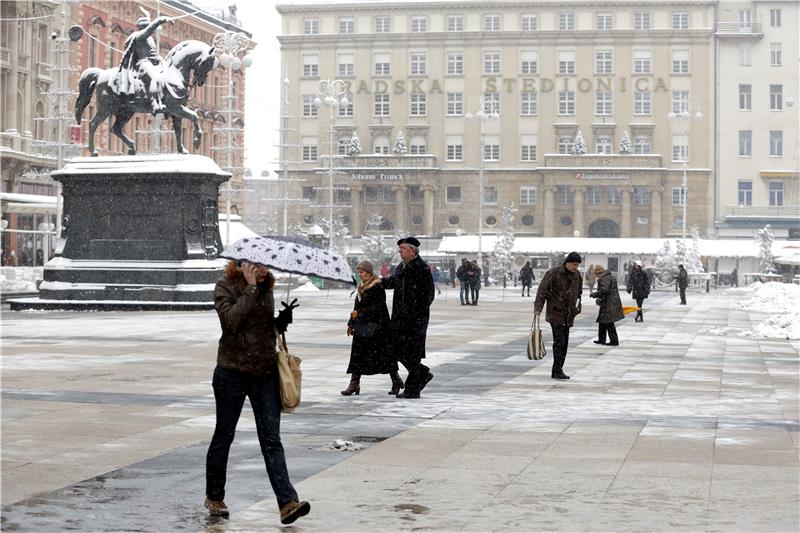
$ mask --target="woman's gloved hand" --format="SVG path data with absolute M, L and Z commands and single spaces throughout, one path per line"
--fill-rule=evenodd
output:
M 295 298 L 288 304 L 282 301 L 281 303 L 284 307 L 278 314 L 275 321 L 277 329 L 281 333 L 285 332 L 289 324 L 291 324 L 293 320 L 293 309 L 300 305 L 296 303 L 297 299 Z

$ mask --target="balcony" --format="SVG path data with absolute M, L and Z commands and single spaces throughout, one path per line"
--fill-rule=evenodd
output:
M 722 38 L 753 40 L 761 39 L 763 36 L 762 28 L 760 23 L 743 24 L 738 22 L 718 22 L 716 25 L 716 36 Z
M 762 220 L 766 221 L 793 220 L 800 223 L 800 206 L 796 205 L 792 206 L 766 206 L 762 205 L 754 206 L 739 206 L 727 206 L 725 215 L 726 221 Z
M 335 156 L 333 163 L 334 168 L 382 168 L 433 169 L 437 168 L 437 156 L 431 154 L 397 155 L 367 154 L 353 157 Z M 327 168 L 329 164 L 328 160 L 328 156 L 322 156 L 323 168 Z

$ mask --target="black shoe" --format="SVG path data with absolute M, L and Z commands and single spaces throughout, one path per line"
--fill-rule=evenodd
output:
M 396 398 L 405 399 L 416 399 L 420 398 L 420 394 L 406 391 L 406 392 L 397 393 Z
M 600 345 L 605 345 L 606 343 L 604 341 L 594 340 L 593 343 Z
M 612 346 L 618 346 L 619 344 L 619 342 L 610 342 L 608 343 L 607 344 L 607 345 Z
M 433 378 L 434 377 L 432 373 L 428 372 L 427 376 L 425 377 L 421 387 L 420 392 L 422 391 Z
M 570 377 L 562 372 L 558 374 L 551 374 L 551 378 L 554 379 L 566 380 L 570 379 Z

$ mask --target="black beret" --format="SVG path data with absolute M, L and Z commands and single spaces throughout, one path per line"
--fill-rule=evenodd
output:
M 414 237 L 413 236 L 409 236 L 409 237 L 402 238 L 397 241 L 398 246 L 405 243 L 413 246 L 418 248 L 420 245 L 420 241 Z

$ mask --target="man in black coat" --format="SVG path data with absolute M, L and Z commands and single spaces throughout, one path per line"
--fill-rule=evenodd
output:
M 688 273 L 685 268 L 683 264 L 679 264 L 679 271 L 676 282 L 679 290 L 680 296 L 680 305 L 686 305 L 686 289 L 688 285 Z
M 534 278 L 533 270 L 530 261 L 526 261 L 525 265 L 524 265 L 520 271 L 520 279 L 522 286 L 522 296 L 525 297 L 525 290 L 527 286 L 527 296 L 530 297 L 530 290 L 532 282 Z
M 425 356 L 425 342 L 430 313 L 429 309 L 435 297 L 435 291 L 431 273 L 427 265 L 418 255 L 419 241 L 413 237 L 406 237 L 397 241 L 402 262 L 397 266 L 395 275 L 382 279 L 382 286 L 386 289 L 394 289 L 391 321 L 394 351 L 398 361 L 404 365 L 408 372 L 404 391 L 397 394 L 397 398 L 419 398 L 422 390 L 433 377 L 428 367 L 420 362 Z

